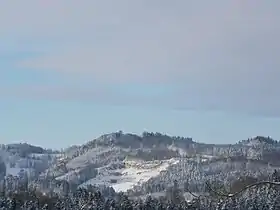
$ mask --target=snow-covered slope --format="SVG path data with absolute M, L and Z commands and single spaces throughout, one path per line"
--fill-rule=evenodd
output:
M 228 155 L 241 155 L 248 150 L 244 150 L 239 146 L 233 147 L 229 145 L 223 145 L 219 146 L 195 143 L 189 138 L 171 137 L 156 133 L 146 133 L 142 136 L 130 134 L 124 134 L 119 132 L 104 135 L 81 146 L 74 146 L 67 150 L 64 156 L 59 163 L 48 170 L 48 174 L 56 178 L 56 180 L 66 180 L 81 187 L 85 187 L 88 185 L 100 185 L 111 186 L 117 191 L 126 191 L 140 185 L 147 183 L 151 179 L 155 180 L 158 175 L 162 177 L 161 172 L 169 170 L 170 166 L 176 165 L 181 157 L 188 157 L 190 161 L 194 155 L 194 162 L 202 163 L 220 156 L 225 157 Z
M 87 181 L 79 186 L 83 187 L 90 184 L 93 185 L 101 185 L 112 186 L 116 192 L 122 191 L 125 192 L 130 189 L 134 186 L 143 184 L 151 178 L 159 175 L 161 171 L 166 170 L 170 165 L 178 163 L 178 160 L 174 159 L 159 161 L 124 161 L 125 167 L 120 169 L 107 170 L 107 168 L 99 169 L 98 175 L 94 178 Z
M 162 171 L 167 169 L 170 165 L 175 164 L 179 156 L 186 153 L 186 149 L 192 140 L 189 139 L 175 138 L 159 134 L 147 133 L 143 137 L 131 134 L 125 134 L 118 132 L 104 135 L 81 146 L 74 146 L 65 150 L 64 160 L 63 157 L 59 163 L 48 169 L 48 174 L 56 178 L 56 180 L 66 180 L 82 187 L 89 185 L 104 185 L 113 187 L 117 191 L 126 191 L 136 185 L 140 185 L 151 178 L 156 176 Z M 175 145 L 174 140 L 177 141 Z
M 236 175 L 230 175 L 228 171 L 235 167 L 238 174 L 245 163 L 247 169 L 251 171 L 255 170 L 250 159 L 254 159 L 259 163 L 258 168 L 264 168 L 266 171 L 268 166 L 272 171 L 274 168 L 270 161 L 280 153 L 277 146 L 277 142 L 264 146 L 246 145 L 242 144 L 228 145 L 220 145 L 196 143 L 189 138 L 172 137 L 157 133 L 145 133 L 141 136 L 119 132 L 100 136 L 100 137 L 80 146 L 73 146 L 60 153 L 53 154 L 38 147 L 25 144 L 16 144 L 0 147 L 0 175 L 4 170 L 4 175 L 19 176 L 24 173 L 34 181 L 34 185 L 39 186 L 41 190 L 59 188 L 63 188 L 65 181 L 75 189 L 79 186 L 86 187 L 89 185 L 99 185 L 112 187 L 117 191 L 128 191 L 128 194 L 132 191 L 138 190 L 146 192 L 152 192 L 165 189 L 177 178 L 182 185 L 186 178 L 192 176 L 195 182 L 193 185 L 198 186 L 199 181 L 197 177 L 218 176 L 231 177 Z M 228 157 L 243 157 L 238 162 Z M 194 175 L 189 173 L 190 170 L 194 171 Z M 225 174 L 217 176 L 218 172 Z M 150 189 L 150 186 L 157 186 Z
M 11 145 L 1 145 L 0 152 L 0 160 L 3 164 L 2 175 L 7 176 L 19 176 L 24 173 L 27 173 L 28 178 L 32 180 L 37 178 L 40 173 L 42 173 L 53 164 L 55 163 L 57 158 L 60 154 L 38 153 L 31 153 L 37 151 L 41 152 L 42 150 L 38 149 L 39 147 L 30 146 L 31 150 L 27 150 L 29 145 L 25 144 L 13 144 Z

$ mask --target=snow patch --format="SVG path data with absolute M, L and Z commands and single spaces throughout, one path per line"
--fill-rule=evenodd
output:
M 153 177 L 158 176 L 160 172 L 166 170 L 171 164 L 176 164 L 180 161 L 176 159 L 171 159 L 164 161 L 148 161 L 145 163 L 138 164 L 136 161 L 129 161 L 125 169 L 119 169 L 108 171 L 109 170 L 102 171 L 94 178 L 87 181 L 80 185 L 80 187 L 84 187 L 88 185 L 104 185 L 113 187 L 116 192 L 125 192 L 128 190 L 133 188 L 133 186 L 140 185 L 146 182 Z

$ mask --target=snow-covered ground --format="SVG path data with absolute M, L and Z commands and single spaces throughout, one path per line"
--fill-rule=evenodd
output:
M 108 153 L 112 153 L 116 151 L 116 149 L 115 148 L 103 147 L 98 147 L 100 148 L 95 148 L 91 149 L 82 155 L 79 156 L 75 158 L 70 160 L 66 165 L 67 168 L 70 169 L 74 169 L 86 167 L 89 164 L 94 162 L 97 158 L 100 155 Z
M 14 168 L 6 167 L 6 177 L 7 175 L 18 176 L 19 172 L 20 174 L 21 168 L 16 167 Z
M 22 168 L 16 167 L 12 168 L 8 167 L 6 169 L 6 176 L 10 175 L 15 176 L 19 176 L 21 174 L 26 172 L 28 177 L 32 176 L 33 172 L 34 174 L 34 169 L 30 168 Z
M 46 168 L 48 168 L 48 165 L 52 163 L 56 159 L 62 155 L 60 154 L 42 154 L 32 153 L 25 157 L 22 157 L 17 154 L 13 154 L 3 149 L 0 149 L 0 160 L 3 161 L 6 167 L 6 176 L 10 175 L 14 176 L 18 176 L 21 173 L 26 171 L 28 175 L 29 176 L 33 176 L 34 172 L 38 169 L 40 170 Z
M 159 197 L 167 195 L 165 194 L 167 193 L 163 191 L 161 192 L 157 192 L 151 193 L 144 195 L 134 197 L 130 197 L 133 199 L 137 199 L 136 200 L 140 198 L 144 200 L 148 197 L 146 196 L 150 196 L 158 199 Z M 195 197 L 190 193 L 188 192 L 184 192 L 183 194 L 186 201 L 190 201 Z M 196 193 L 192 193 L 197 196 L 202 195 L 204 194 L 202 193 L 200 194 Z
M 50 153 L 45 153 L 41 154 L 37 153 L 32 153 L 28 155 L 28 157 L 33 158 L 43 158 L 47 157 L 56 158 L 60 158 L 64 155 L 63 154 L 59 153 L 52 153 L 54 154 Z
M 70 180 L 74 182 L 77 182 L 78 180 L 78 175 L 77 175 L 79 171 L 78 169 L 70 171 L 69 172 L 63 175 L 56 177 L 56 180 L 63 180 L 70 181 Z
M 114 190 L 118 192 L 123 191 L 124 192 L 132 188 L 136 185 L 140 185 L 146 182 L 151 178 L 159 175 L 161 171 L 166 170 L 171 164 L 176 164 L 180 161 L 176 159 L 171 159 L 164 161 L 156 162 L 150 161 L 145 163 L 141 163 L 140 165 L 135 162 L 129 161 L 129 165 L 128 165 L 123 169 L 119 169 L 107 171 L 101 171 L 98 176 L 94 178 L 87 181 L 80 185 L 80 187 L 84 187 L 89 184 L 96 185 L 102 185 L 113 186 Z

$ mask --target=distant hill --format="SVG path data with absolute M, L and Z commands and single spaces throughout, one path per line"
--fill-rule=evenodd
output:
M 207 179 L 213 180 L 218 178 L 219 182 L 229 183 L 236 179 L 239 175 L 245 176 L 249 174 L 256 178 L 262 176 L 267 175 L 280 166 L 278 162 L 280 155 L 280 146 L 278 142 L 269 137 L 258 136 L 247 140 L 240 141 L 235 144 L 215 144 L 197 143 L 191 138 L 169 136 L 165 134 L 149 132 L 145 132 L 141 135 L 126 133 L 120 131 L 103 135 L 82 145 L 71 146 L 65 149 L 60 153 L 44 149 L 38 146 L 34 146 L 26 143 L 22 144 L 10 144 L 2 146 L 2 152 L 0 152 L 0 156 L 5 164 L 0 165 L 3 170 L 16 175 L 22 170 L 29 171 L 31 181 L 39 188 L 47 193 L 50 189 L 60 191 L 65 188 L 58 187 L 62 184 L 69 183 L 69 188 L 86 187 L 91 185 L 111 187 L 118 191 L 124 191 L 132 195 L 159 192 L 164 190 L 176 180 L 183 186 L 187 179 L 194 190 L 199 191 L 203 191 L 203 187 Z

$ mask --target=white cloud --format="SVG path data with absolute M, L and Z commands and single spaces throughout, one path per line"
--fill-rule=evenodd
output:
M 175 2 L 165 0 L 121 1 L 106 0 L 100 1 L 47 1 L 28 1 L 19 1 L 16 7 L 11 1 L 0 2 L 0 25 L 3 30 L 5 37 L 11 37 L 18 42 L 30 43 L 33 47 L 35 43 L 46 42 L 48 46 L 44 56 L 26 59 L 16 64 L 20 67 L 31 68 L 40 71 L 52 71 L 60 74 L 66 78 L 77 78 L 81 80 L 109 84 L 137 83 L 142 84 L 178 84 L 182 89 L 171 99 L 180 106 L 205 108 L 234 109 L 250 111 L 253 107 L 259 112 L 277 112 L 279 103 L 277 99 L 280 86 L 278 81 L 280 77 L 280 63 L 278 57 L 280 53 L 280 18 L 278 10 L 280 3 L 276 1 L 247 0 L 215 1 L 204 2 L 179 0 Z M 40 48 L 44 44 L 37 44 L 35 48 Z

